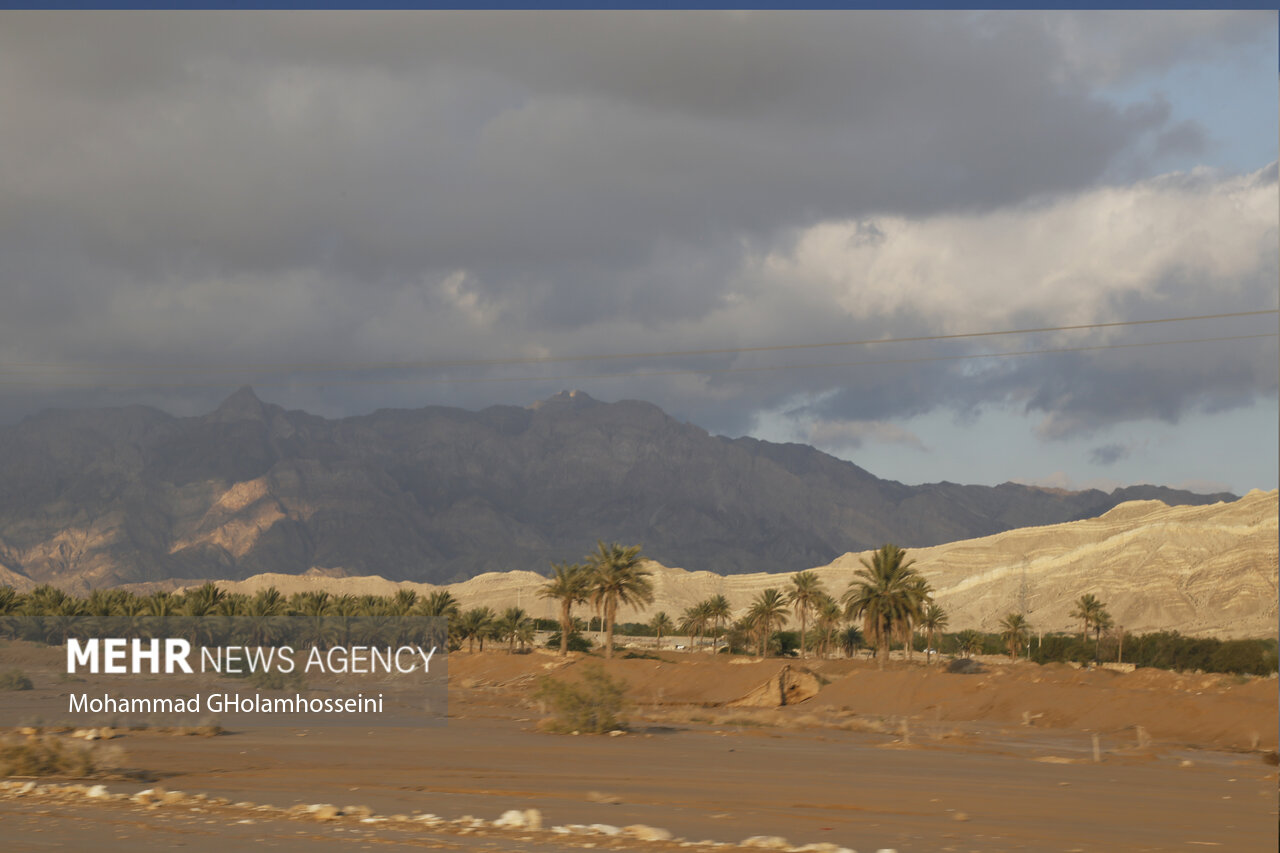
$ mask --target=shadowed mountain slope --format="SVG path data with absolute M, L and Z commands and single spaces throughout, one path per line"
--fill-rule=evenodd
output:
M 577 559 L 600 539 L 643 544 L 645 555 L 664 563 L 725 573 L 798 570 L 889 541 L 919 547 L 1100 515 L 1124 500 L 1157 499 L 1169 504 L 1203 504 L 1233 498 L 1148 486 L 1063 493 L 1008 483 L 995 487 L 934 484 L 907 487 L 806 446 L 713 436 L 642 401 L 599 402 L 580 392 L 565 392 L 530 407 L 496 406 L 476 412 L 444 407 L 381 411 L 334 421 L 264 403 L 243 387 L 207 416 L 179 418 L 143 406 L 43 413 L 0 431 L 0 583 L 56 583 L 73 589 L 178 578 L 241 578 L 264 572 L 298 574 L 317 567 L 341 573 L 440 583 L 505 569 L 544 570 L 549 560 Z

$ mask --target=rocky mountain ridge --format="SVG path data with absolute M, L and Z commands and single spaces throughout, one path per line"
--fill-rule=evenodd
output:
M 392 410 L 332 420 L 266 403 L 243 387 L 207 416 L 179 418 L 144 406 L 42 413 L 0 431 L 0 579 L 16 585 L 47 582 L 78 590 L 129 583 L 208 578 L 237 579 L 268 572 L 296 575 L 311 570 L 429 582 L 459 581 L 490 570 L 545 569 L 547 562 L 578 558 L 599 539 L 643 544 L 645 553 L 664 564 L 691 566 L 724 574 L 805 568 L 888 541 L 919 548 L 1018 528 L 1094 517 L 1127 500 L 1155 498 L 1170 504 L 1200 504 L 1233 498 L 1145 486 L 1117 490 L 1062 493 L 1009 483 L 994 487 L 940 483 L 912 486 L 886 480 L 808 446 L 713 436 L 642 401 L 600 402 L 580 392 L 564 392 L 531 407 L 495 406 L 476 412 L 444 407 Z

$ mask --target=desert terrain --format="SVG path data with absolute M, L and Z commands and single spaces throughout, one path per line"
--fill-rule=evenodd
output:
M 1277 834 L 1276 679 L 1139 670 L 1130 673 L 984 659 L 979 673 L 959 674 L 920 662 L 893 661 L 883 672 L 868 662 L 729 659 L 671 652 L 599 663 L 626 684 L 628 729 L 618 735 L 549 734 L 539 729 L 547 708 L 533 696 L 541 676 L 576 682 L 595 657 L 491 652 L 449 655 L 449 715 L 444 724 L 413 729 L 372 727 L 235 729 L 207 738 L 153 729 L 126 730 L 92 748 L 114 750 L 118 778 L 11 780 L 0 793 L 0 821 L 8 850 L 271 847 L 302 850 L 391 850 L 764 849 L 943 851 L 1161 851 L 1211 847 L 1239 851 L 1274 850 Z M 25 649 L 37 689 L 54 689 L 57 649 Z M 780 706 L 779 677 L 790 698 Z M 534 829 L 525 810 L 537 810 Z
M 1132 633 L 1177 629 L 1182 634 L 1223 638 L 1276 636 L 1280 618 L 1280 491 L 1254 491 L 1238 500 L 1202 506 L 1168 506 L 1159 501 L 1129 501 L 1096 518 L 1046 526 L 1021 528 L 991 536 L 907 551 L 916 568 L 934 587 L 934 599 L 950 613 L 952 629 L 996 630 L 1000 619 L 1011 610 L 1024 610 L 1034 631 L 1079 630 L 1070 614 L 1078 597 L 1091 592 L 1103 599 L 1116 623 Z M 333 572 L 317 570 L 305 575 L 264 574 L 238 582 L 218 582 L 226 590 L 251 594 L 272 585 L 285 594 L 321 589 L 337 594 L 390 594 L 406 588 L 425 594 L 437 589 L 449 590 L 465 607 L 488 606 L 497 611 L 517 605 L 537 617 L 556 618 L 555 603 L 535 597 L 546 578 L 533 572 L 486 573 L 461 583 L 439 586 L 366 577 L 334 576 Z M 643 567 L 652 573 L 654 603 L 620 613 L 623 620 L 646 621 L 659 610 L 674 615 L 711 595 L 723 594 L 738 612 L 767 587 L 786 588 L 792 572 L 727 575 L 667 567 L 649 560 Z M 869 553 L 849 553 L 813 570 L 836 596 L 844 591 Z

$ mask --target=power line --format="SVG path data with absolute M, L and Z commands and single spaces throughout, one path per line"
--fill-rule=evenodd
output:
M 1113 344 L 959 355 L 894 359 L 695 369 L 680 369 L 603 373 L 589 373 L 536 376 L 444 378 L 435 377 L 292 380 L 281 380 L 253 383 L 261 387 L 285 386 L 452 384 L 469 384 L 515 382 L 559 382 L 584 379 L 624 379 L 671 376 L 766 372 L 843 367 L 863 367 L 1000 358 L 1165 346 L 1280 337 L 1280 332 L 1120 344 Z M 236 382 L 98 384 L 43 382 L 36 380 L 0 380 L 0 387 L 33 386 L 62 390 L 177 390 L 226 387 Z
M 341 371 L 349 372 L 403 369 L 432 369 L 456 367 L 525 365 L 587 361 L 622 360 L 772 352 L 896 343 L 929 342 L 1041 333 L 1127 327 L 1278 314 L 1280 309 L 1258 310 L 1143 320 L 1107 322 L 948 334 L 851 340 L 827 342 L 626 353 L 603 353 L 575 356 L 542 356 L 487 359 L 384 361 L 378 362 L 311 362 L 264 364 L 221 365 L 87 364 L 44 362 L 0 362 L 0 371 L 62 370 L 84 374 L 127 371 L 143 373 L 282 372 Z

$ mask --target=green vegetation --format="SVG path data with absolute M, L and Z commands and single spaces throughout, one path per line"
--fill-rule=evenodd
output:
M 1018 613 L 1009 613 L 1001 622 L 1001 639 L 1007 646 L 1011 660 L 1016 659 L 1021 649 L 1029 641 L 1030 628 L 1024 616 Z
M 589 577 L 588 584 L 591 602 L 602 611 L 606 623 L 605 658 L 611 658 L 614 650 L 613 637 L 618 605 L 646 605 L 653 601 L 653 591 L 649 572 L 640 568 L 640 546 L 623 547 L 615 543 L 606 544 L 600 541 L 596 552 L 587 557 Z
M 594 644 L 591 640 L 583 635 L 579 630 L 575 629 L 568 636 L 567 651 L 580 652 L 588 652 L 593 648 Z M 562 639 L 560 631 L 556 631 L 550 635 L 546 644 L 546 648 L 562 648 Z
M 588 598 L 588 577 L 583 564 L 552 564 L 553 573 L 550 581 L 538 590 L 539 598 L 556 600 L 560 603 L 561 609 L 559 624 L 560 646 L 560 655 L 565 656 L 570 649 L 568 643 L 574 631 L 574 620 L 572 616 L 572 607 L 577 604 L 585 603 Z
M 862 560 L 863 568 L 844 594 L 843 600 L 850 618 L 863 618 L 863 633 L 877 648 L 877 660 L 881 669 L 888 658 L 891 640 L 900 639 L 910 653 L 912 647 L 913 625 L 922 615 L 931 598 L 931 591 L 920 575 L 912 567 L 914 562 L 906 559 L 906 551 L 893 544 L 887 544 L 873 554 L 871 561 Z
M 1265 676 L 1278 670 L 1277 642 L 1274 638 L 1225 640 L 1181 636 L 1178 632 L 1158 632 L 1139 635 L 1126 634 L 1123 639 L 1123 659 L 1141 667 Z M 1083 663 L 1096 659 L 1113 660 L 1118 656 L 1121 639 L 1117 636 L 1103 636 L 1096 642 L 1083 641 L 1074 636 L 1053 635 L 1032 646 L 1031 659 L 1040 663 L 1073 661 Z
M 46 584 L 25 594 L 12 593 L 0 597 L 0 636 L 59 645 L 74 636 L 100 636 L 134 638 L 183 637 L 194 643 L 209 645 L 316 645 L 324 649 L 334 645 L 400 645 L 412 643 L 445 646 L 458 607 L 450 594 L 438 592 L 424 598 L 404 589 L 391 596 L 333 596 L 326 592 L 302 592 L 286 598 L 272 586 L 251 596 L 226 592 L 211 583 L 179 593 L 158 592 L 143 597 L 124 590 L 95 590 L 86 598 L 76 598 Z
M 560 732 L 602 733 L 622 728 L 626 724 L 620 715 L 624 706 L 625 682 L 610 677 L 599 664 L 584 667 L 582 683 L 576 684 L 547 677 L 541 678 L 534 699 L 548 703 L 553 716 L 547 725 L 548 730 Z
M 604 620 L 606 635 L 604 645 L 606 658 L 611 657 L 618 605 L 641 605 L 653 602 L 653 593 L 648 571 L 641 569 L 640 545 L 624 547 L 615 543 L 606 544 L 599 540 L 597 551 L 586 556 L 584 564 L 552 564 L 553 576 L 538 592 L 539 597 L 560 601 L 561 606 L 560 629 L 562 655 L 567 654 L 573 623 L 572 606 L 590 601 Z

